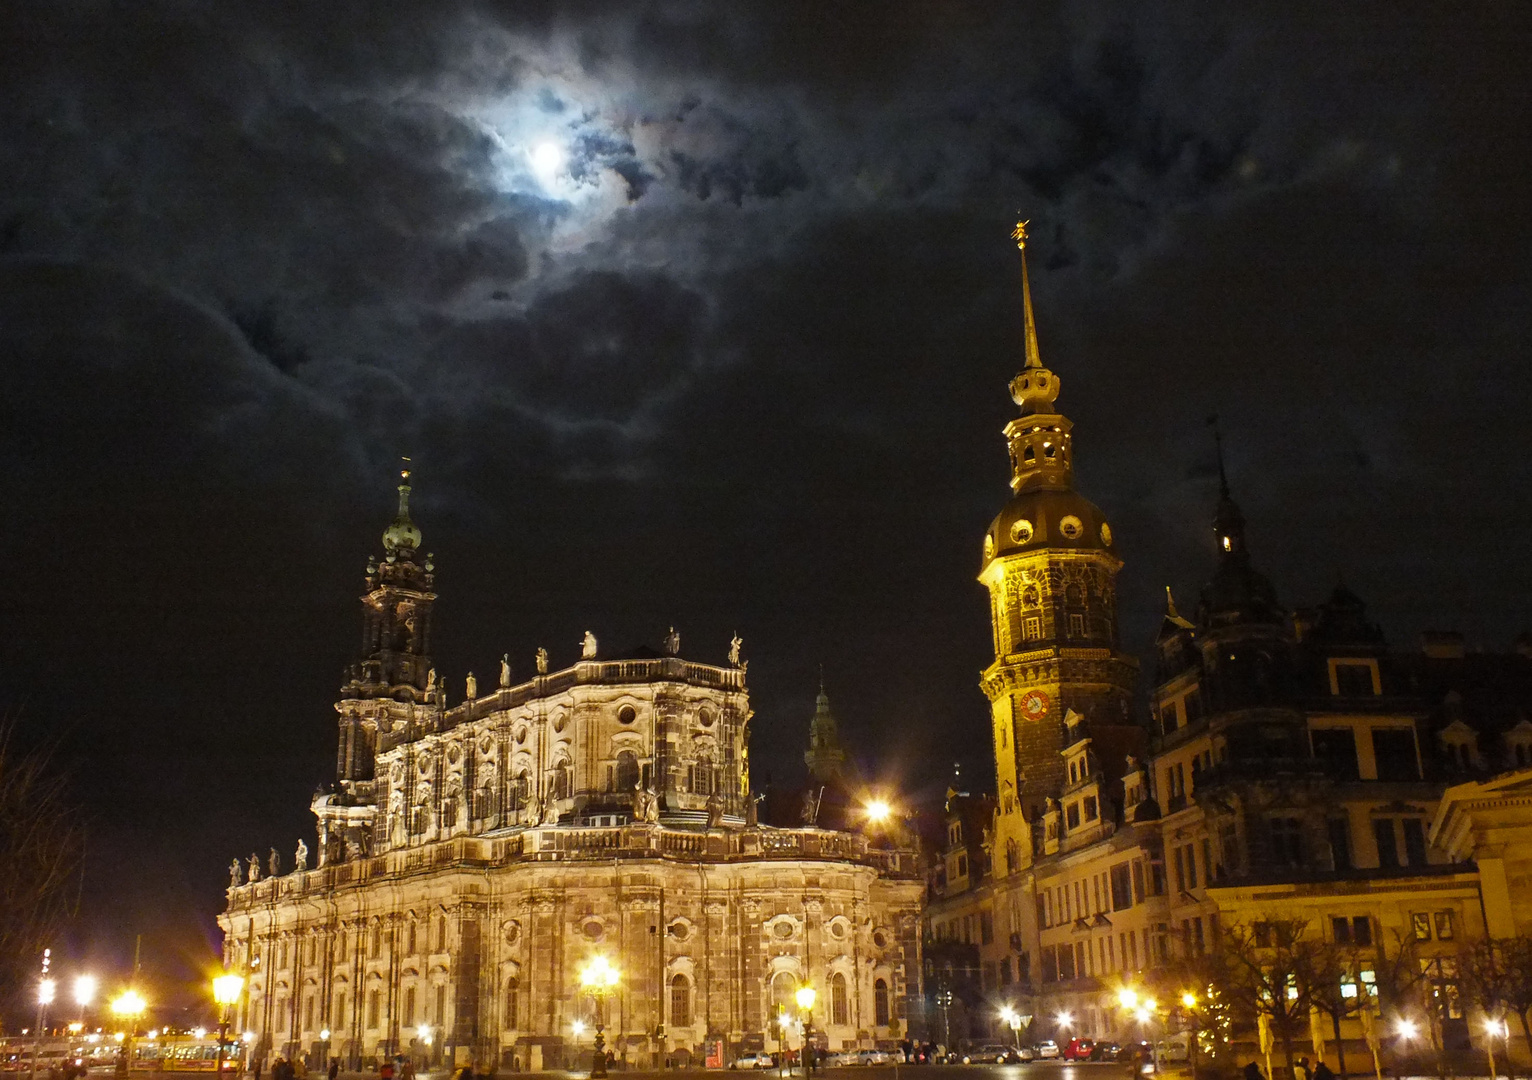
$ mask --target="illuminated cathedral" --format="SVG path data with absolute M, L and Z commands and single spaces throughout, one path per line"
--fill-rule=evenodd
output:
M 908 1035 L 907 998 L 918 1000 L 921 877 L 915 854 L 873 829 L 776 828 L 758 822 L 748 769 L 751 709 L 738 638 L 715 664 L 684 657 L 674 629 L 661 647 L 608 656 L 587 632 L 577 661 L 557 670 L 539 649 L 531 677 L 516 679 L 506 658 L 493 688 L 467 677 L 465 699 L 452 705 L 430 659 L 437 570 L 409 513 L 410 475 L 404 471 L 397 517 L 382 535 L 383 556 L 369 562 L 362 597 L 362 645 L 340 691 L 336 782 L 313 798 L 318 844 L 310 867 L 305 844 L 286 873 L 276 857 L 233 865 L 223 926 L 225 964 L 249 977 L 239 1023 L 251 1036 L 253 1056 L 335 1057 L 355 1068 L 398 1054 L 423 1063 L 535 1069 L 571 1064 L 590 1051 L 592 1022 L 603 1020 L 605 1044 L 617 1059 L 644 1068 L 777 1047 L 797 988 L 810 984 L 820 997 L 810 1028 L 828 1050 L 889 1045 Z M 600 1007 L 580 984 L 579 972 L 598 957 L 618 969 L 618 985 Z

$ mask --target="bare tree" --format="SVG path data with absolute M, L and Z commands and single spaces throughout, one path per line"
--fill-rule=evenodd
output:
M 1519 936 L 1505 939 L 1483 939 L 1462 950 L 1459 955 L 1459 969 L 1467 996 L 1478 1001 L 1487 1014 L 1511 1012 L 1515 1014 L 1528 1045 L 1532 1047 L 1532 1029 L 1528 1015 L 1532 1010 L 1532 938 Z M 1507 1065 L 1510 1069 L 1510 1056 L 1507 1052 Z
M 83 859 L 84 831 L 79 812 L 70 797 L 66 778 L 54 767 L 50 750 L 23 750 L 16 737 L 17 725 L 13 718 L 0 719 L 0 1001 L 9 1001 L 34 969 L 41 954 L 75 910 L 77 895 L 75 876 Z

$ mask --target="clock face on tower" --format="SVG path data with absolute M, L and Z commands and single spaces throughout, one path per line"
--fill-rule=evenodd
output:
M 1047 714 L 1050 703 L 1048 695 L 1040 690 L 1031 690 L 1020 699 L 1020 709 L 1023 715 L 1030 719 L 1040 719 Z

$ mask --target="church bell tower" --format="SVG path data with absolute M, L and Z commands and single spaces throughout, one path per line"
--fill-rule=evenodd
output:
M 382 534 L 383 558 L 369 557 L 362 601 L 362 633 L 360 658 L 349 667 L 336 704 L 338 719 L 337 781 L 334 791 L 316 796 L 313 808 L 319 820 L 320 862 L 340 856 L 339 847 L 369 847 L 374 809 L 374 768 L 379 738 L 399 727 L 437 713 L 444 704 L 429 654 L 434 600 L 434 566 L 431 555 L 420 553 L 422 534 L 410 517 L 409 500 L 412 490 L 408 458 L 400 474 L 397 516 Z
M 1115 551 L 1112 529 L 1101 510 L 1074 489 L 1072 423 L 1055 409 L 1061 381 L 1040 359 L 1026 261 L 1026 226 L 1023 221 L 1013 234 L 1022 255 L 1025 364 L 1008 386 L 1021 413 L 1004 428 L 1009 449 L 1013 495 L 990 526 L 983 540 L 980 580 L 989 590 L 995 660 L 981 675 L 980 685 L 990 702 L 998 795 L 994 865 L 998 877 L 1023 868 L 1032 853 L 1032 824 L 1041 821 L 1048 799 L 1058 797 L 1067 782 L 1062 750 L 1097 726 L 1126 724 L 1138 663 L 1119 648 L 1115 582 L 1122 563 Z

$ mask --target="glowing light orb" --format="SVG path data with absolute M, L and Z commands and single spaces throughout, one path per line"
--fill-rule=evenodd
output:
M 566 156 L 562 147 L 552 142 L 541 142 L 532 149 L 530 154 L 532 170 L 545 185 L 552 184 L 565 164 Z

